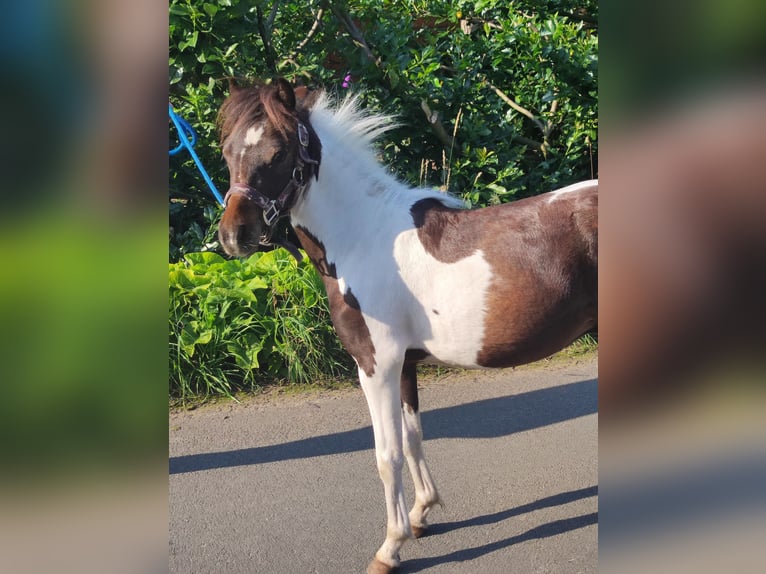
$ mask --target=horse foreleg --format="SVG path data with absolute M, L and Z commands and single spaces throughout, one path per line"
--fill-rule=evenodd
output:
M 374 435 L 377 467 L 384 489 L 387 513 L 387 523 L 386 538 L 383 544 L 378 550 L 368 568 L 368 574 L 387 574 L 399 565 L 399 550 L 412 533 L 406 507 L 402 482 L 403 453 L 402 436 L 402 414 L 400 402 L 400 390 L 397 381 L 402 362 L 386 365 L 377 357 L 375 373 L 369 376 L 360 368 L 360 382 L 366 397 L 371 416 Z
M 441 501 L 425 460 L 422 448 L 422 434 L 417 387 L 417 377 L 416 364 L 412 362 L 406 362 L 403 367 L 400 382 L 402 413 L 403 443 L 404 452 L 415 487 L 415 502 L 409 514 L 413 535 L 417 538 L 422 537 L 428 526 L 426 518 L 431 508 Z

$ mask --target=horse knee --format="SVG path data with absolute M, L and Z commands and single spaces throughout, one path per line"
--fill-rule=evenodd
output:
M 409 457 L 414 457 L 418 458 L 422 456 L 422 432 L 418 413 L 404 411 L 403 416 L 403 431 L 404 437 L 403 446 L 405 455 Z
M 382 481 L 386 484 L 393 485 L 398 477 L 401 477 L 404 459 L 402 454 L 377 453 L 376 458 L 379 475 Z

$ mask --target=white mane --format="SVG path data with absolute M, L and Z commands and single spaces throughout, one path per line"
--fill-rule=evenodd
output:
M 322 91 L 311 110 L 310 117 L 313 125 L 326 136 L 330 135 L 335 145 L 341 145 L 352 153 L 356 162 L 363 163 L 369 173 L 380 172 L 380 176 L 396 181 L 396 187 L 406 187 L 382 166 L 377 156 L 374 143 L 384 134 L 400 125 L 393 116 L 371 112 L 361 107 L 359 95 L 349 94 L 338 104 L 333 103 L 327 93 Z M 449 194 L 433 189 L 411 188 L 406 186 L 414 199 L 433 198 L 438 200 L 448 207 L 465 208 L 465 204 L 462 200 Z
M 385 133 L 398 125 L 392 116 L 372 113 L 360 107 L 360 96 L 352 94 L 347 95 L 339 105 L 334 105 L 327 93 L 323 91 L 316 101 L 311 113 L 312 119 L 316 116 L 331 118 L 335 127 L 343 137 L 352 138 L 355 146 L 371 149 L 376 140 Z

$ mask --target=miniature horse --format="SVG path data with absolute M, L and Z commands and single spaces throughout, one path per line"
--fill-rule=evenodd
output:
M 309 94 L 280 79 L 268 85 L 233 89 L 218 114 L 221 142 L 231 181 L 219 230 L 220 243 L 230 256 L 248 256 L 270 237 L 270 229 L 280 217 L 288 215 L 301 244 L 323 279 L 334 325 L 342 343 L 355 360 L 372 419 L 377 466 L 384 488 L 387 512 L 386 538 L 368 568 L 368 574 L 388 573 L 399 565 L 399 550 L 408 538 L 421 536 L 427 527 L 426 516 L 440 498 L 423 454 L 415 365 L 422 360 L 463 367 L 508 367 L 541 359 L 560 349 L 597 325 L 597 181 L 583 182 L 543 195 L 485 209 L 466 210 L 460 201 L 436 190 L 412 189 L 399 182 L 376 162 L 371 142 L 392 125 L 388 117 L 362 113 L 353 97 L 332 109 L 323 93 Z M 415 505 L 407 513 L 402 482 L 402 466 L 406 458 L 415 485 Z

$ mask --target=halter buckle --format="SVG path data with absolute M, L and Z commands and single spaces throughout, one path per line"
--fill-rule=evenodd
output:
M 263 210 L 263 218 L 267 226 L 271 227 L 278 218 L 280 214 L 279 210 L 276 206 L 276 202 L 272 200 L 269 204 L 267 208 Z
M 298 122 L 298 136 L 299 142 L 302 147 L 307 148 L 309 144 L 309 133 L 307 128 L 302 122 Z
M 303 186 L 305 182 L 304 181 L 304 177 L 303 170 L 301 166 L 296 166 L 293 170 L 292 176 L 292 180 L 295 184 L 299 186 Z

